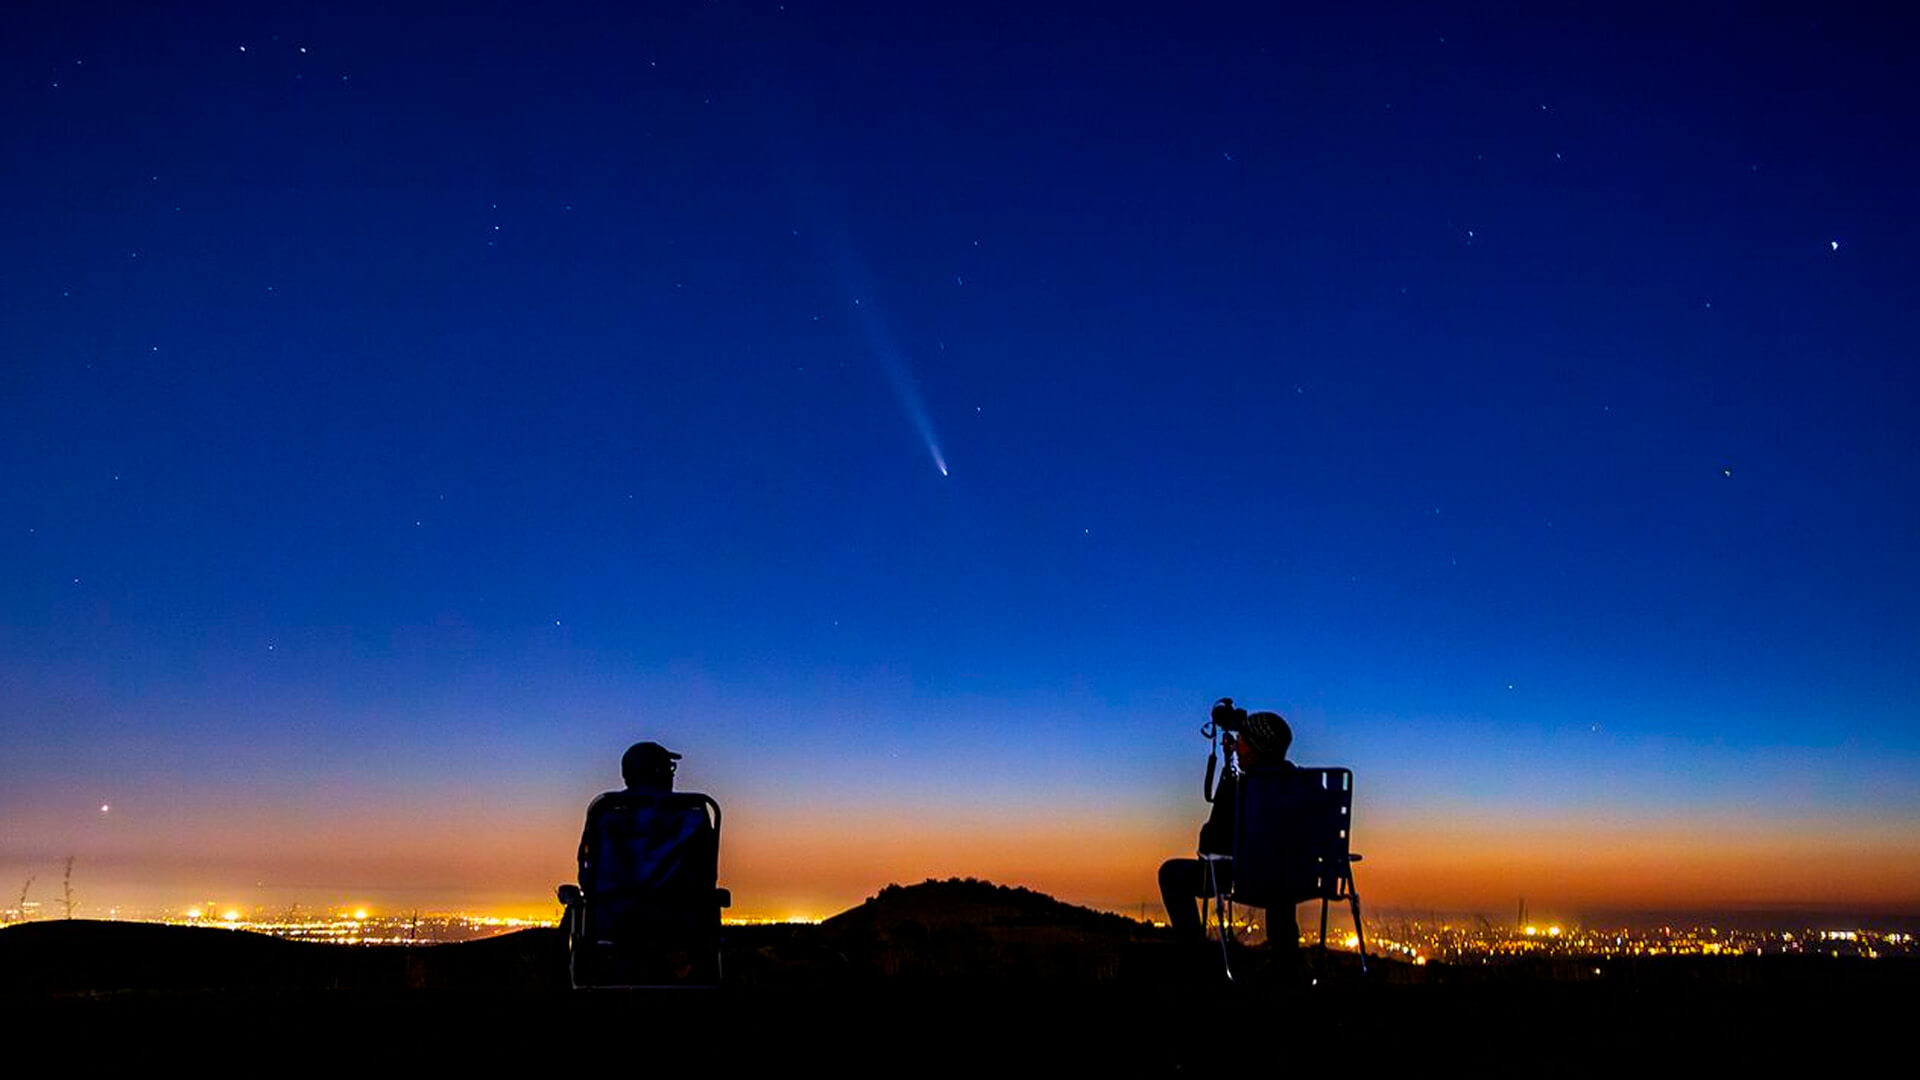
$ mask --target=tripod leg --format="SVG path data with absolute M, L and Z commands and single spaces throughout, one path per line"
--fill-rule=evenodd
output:
M 1228 948 L 1230 910 L 1228 903 L 1218 885 L 1218 878 L 1213 859 L 1209 859 L 1205 861 L 1209 889 L 1218 927 L 1222 961 L 1226 976 L 1230 983 L 1234 980 Z M 1203 899 L 1203 913 L 1206 907 Z

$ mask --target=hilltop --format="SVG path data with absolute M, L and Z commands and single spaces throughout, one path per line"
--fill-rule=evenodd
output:
M 832 917 L 803 934 L 791 934 L 763 945 L 753 956 L 776 961 L 767 978 L 791 978 L 792 960 L 801 957 L 808 977 L 873 978 L 927 978 L 1103 982 L 1120 976 L 1140 943 L 1163 939 L 1165 934 L 1148 924 L 1070 904 L 1030 889 L 1002 886 L 972 878 L 950 878 L 906 886 L 890 884 L 860 905 Z M 756 935 L 738 934 L 743 943 Z
M 952 877 L 944 880 L 930 879 L 909 887 L 891 883 L 863 903 L 822 921 L 829 930 L 849 930 L 860 926 L 889 931 L 916 922 L 930 929 L 960 926 L 1049 928 L 1123 940 L 1159 933 L 1152 924 L 1064 902 L 1025 887 L 997 885 L 980 879 Z

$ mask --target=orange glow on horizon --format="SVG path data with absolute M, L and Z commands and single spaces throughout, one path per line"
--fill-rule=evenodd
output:
M 1489 831 L 1420 825 L 1376 827 L 1355 846 L 1367 856 L 1357 869 L 1368 898 L 1393 896 L 1393 903 L 1505 909 L 1523 894 L 1533 903 L 1599 908 L 1684 907 L 1762 903 L 1908 906 L 1920 897 L 1920 841 L 1892 833 L 1880 835 L 1811 821 L 1793 829 L 1743 821 L 1700 821 L 1678 834 L 1669 822 L 1654 820 L 1634 822 L 1544 822 Z
M 1691 820 L 1683 830 L 1660 818 L 1592 820 L 1569 816 L 1521 823 L 1469 812 L 1360 816 L 1354 848 L 1365 856 L 1355 874 L 1368 905 L 1508 912 L 1521 895 L 1538 912 L 1768 904 L 1911 907 L 1920 897 L 1920 832 L 1851 822 Z M 1072 902 L 1158 919 L 1156 872 L 1162 859 L 1190 854 L 1197 820 L 1081 813 L 1041 819 L 1030 813 L 974 812 L 957 821 L 951 808 L 884 815 L 756 806 L 729 807 L 719 881 L 736 898 L 727 916 L 741 920 L 820 919 L 855 906 L 888 884 L 958 876 L 1032 888 Z M 244 913 L 301 908 L 390 916 L 396 911 L 479 911 L 547 921 L 558 917 L 553 888 L 573 878 L 578 811 L 555 812 L 471 842 L 472 823 L 425 819 L 398 835 L 386 817 L 376 827 L 339 821 L 306 833 L 228 834 L 227 856 L 215 862 L 168 846 L 133 854 L 132 846 L 82 857 L 90 904 L 181 911 L 232 921 Z

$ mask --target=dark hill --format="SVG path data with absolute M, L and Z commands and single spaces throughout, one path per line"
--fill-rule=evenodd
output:
M 84 994 L 195 991 L 373 990 L 444 987 L 542 987 L 564 983 L 565 943 L 558 931 L 538 928 L 478 941 L 421 947 L 345 945 L 291 941 L 243 930 L 144 923 L 74 919 L 20 924 L 0 929 L 0 994 Z
M 724 931 L 727 983 L 743 987 L 837 986 L 908 979 L 1089 983 L 1122 980 L 1159 981 L 1178 952 L 1161 931 L 1146 923 L 1062 902 L 1030 889 L 957 878 L 885 887 L 868 900 L 817 925 L 734 926 Z M 231 992 L 465 990 L 546 991 L 566 984 L 565 936 L 557 929 L 535 929 L 477 941 L 414 947 L 298 942 L 240 930 L 84 920 L 53 920 L 0 928 L 0 995 L 160 993 L 211 990 Z
M 1120 976 L 1137 944 L 1160 934 L 1149 924 L 1068 904 L 1027 888 L 1001 886 L 975 879 L 951 878 L 906 886 L 891 884 L 859 906 L 829 918 L 812 931 L 812 941 L 793 940 L 816 959 L 809 967 L 818 974 L 822 950 L 833 959 L 830 968 L 852 978 L 929 978 L 1084 982 L 1110 980 Z
M 1151 924 L 1063 902 L 1025 887 L 1008 887 L 977 879 L 956 877 L 944 880 L 930 879 L 914 886 L 889 885 L 862 904 L 824 920 L 823 927 L 842 932 L 863 927 L 885 932 L 915 922 L 929 929 L 969 926 L 1009 928 L 1048 928 L 1075 934 L 1124 940 L 1158 933 Z
M 1342 954 L 1328 957 L 1317 982 L 1221 978 L 1217 954 L 1197 954 L 1106 917 L 1024 890 L 963 881 L 890 888 L 826 924 L 728 927 L 728 983 L 716 993 L 573 993 L 564 989 L 565 941 L 552 929 L 418 948 L 290 942 L 232 930 L 58 920 L 0 929 L 0 1013 L 19 1046 L 52 1047 L 53 1059 L 97 1071 L 192 1060 L 197 1068 L 291 1066 L 534 1075 L 618 1055 L 620 1066 L 744 1076 L 789 1072 L 897 1076 L 904 1067 L 943 1076 L 1182 1075 L 1288 1070 L 1489 1074 L 1778 1071 L 1779 1054 L 1806 1045 L 1847 1066 L 1876 1041 L 1893 1047 L 1920 988 L 1920 962 L 1805 956 L 1596 963 L 1581 973 L 1531 965 L 1376 967 L 1362 980 Z

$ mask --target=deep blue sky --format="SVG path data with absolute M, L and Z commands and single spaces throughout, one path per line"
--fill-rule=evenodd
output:
M 1855 12 L 1754 16 L 1735 4 L 1645 14 L 1586 4 L 1502 12 L 1053 9 L 697 2 L 573 10 L 494 3 L 439 16 L 353 3 L 170 10 L 33 2 L 0 18 L 0 477 L 0 869 L 24 879 L 75 853 L 99 903 L 222 895 L 261 903 L 384 895 L 538 905 L 567 868 L 579 810 L 631 740 L 652 736 L 690 755 L 682 776 L 733 807 L 728 870 L 751 913 L 834 909 L 893 879 L 974 872 L 1112 906 L 1150 899 L 1153 861 L 1192 843 L 1206 704 L 1224 694 L 1293 718 L 1300 760 L 1353 765 L 1373 895 L 1404 904 L 1835 901 L 1920 904 L 1920 454 L 1915 453 L 1916 131 L 1912 25 Z

